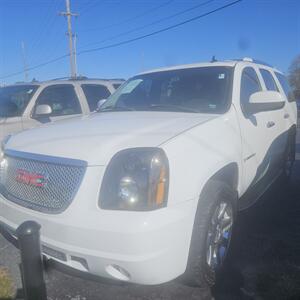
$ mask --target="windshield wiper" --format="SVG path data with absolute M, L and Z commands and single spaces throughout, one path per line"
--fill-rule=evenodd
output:
M 188 112 L 195 113 L 199 113 L 199 111 L 195 109 L 179 106 L 175 105 L 163 104 L 153 104 L 146 108 L 152 110 L 159 109 L 167 109 L 165 110 L 171 109 L 173 111 Z
M 104 112 L 119 111 L 135 111 L 135 109 L 129 107 L 121 106 L 116 106 L 110 105 L 112 106 L 108 106 L 102 109 L 101 108 L 96 111 L 99 112 Z

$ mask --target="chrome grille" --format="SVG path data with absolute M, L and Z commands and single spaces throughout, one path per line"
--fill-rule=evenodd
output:
M 59 158 L 43 156 L 27 155 L 14 151 L 13 154 L 5 154 L 6 161 L 4 170 L 1 173 L 1 192 L 7 199 L 20 205 L 35 210 L 47 213 L 58 213 L 64 211 L 70 204 L 74 198 L 84 175 L 86 169 L 84 161 L 73 160 L 66 160 Z M 43 178 L 43 184 L 33 184 L 21 178 L 21 180 L 17 177 L 22 172 L 28 174 L 35 174 L 29 176 L 38 176 Z M 70 163 L 70 161 L 76 165 L 64 164 L 65 163 Z

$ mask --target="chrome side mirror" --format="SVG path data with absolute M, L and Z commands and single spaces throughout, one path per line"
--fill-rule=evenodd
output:
M 101 109 L 101 106 L 108 100 L 106 99 L 102 99 L 98 101 L 97 106 L 97 111 Z
M 35 116 L 37 117 L 48 116 L 52 113 L 52 109 L 49 105 L 45 104 L 40 104 L 42 105 L 37 105 L 35 111 Z

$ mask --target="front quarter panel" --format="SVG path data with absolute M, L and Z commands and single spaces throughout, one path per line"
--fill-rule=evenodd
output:
M 199 198 L 202 189 L 207 181 L 215 174 L 224 167 L 232 163 L 236 163 L 241 171 L 241 141 L 240 132 L 235 110 L 232 106 L 227 113 L 219 116 L 193 128 L 178 136 L 166 142 L 161 146 L 165 151 L 169 160 L 170 170 L 169 201 L 167 205 L 172 205 L 179 202 Z M 240 170 L 238 176 L 242 176 Z

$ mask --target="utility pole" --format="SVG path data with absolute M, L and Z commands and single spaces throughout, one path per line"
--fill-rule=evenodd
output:
M 29 80 L 28 71 L 27 61 L 26 58 L 25 45 L 24 41 L 21 42 L 22 56 L 23 60 L 24 74 L 24 79 L 26 83 Z
M 68 34 L 69 40 L 70 59 L 71 77 L 72 78 L 76 78 L 76 67 L 74 51 L 73 46 L 73 38 L 72 27 L 71 22 L 72 16 L 78 16 L 78 14 L 74 13 L 71 12 L 70 7 L 70 0 L 66 0 L 66 12 L 61 12 L 60 15 L 65 16 L 67 17 L 68 31 L 67 36 Z
M 74 37 L 74 58 L 75 72 L 76 77 L 78 73 L 77 64 L 77 35 L 75 32 Z

